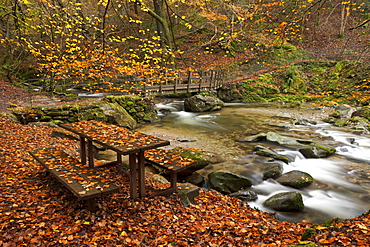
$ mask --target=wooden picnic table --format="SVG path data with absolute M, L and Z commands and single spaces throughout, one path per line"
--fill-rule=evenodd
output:
M 170 144 L 170 142 L 162 139 L 126 128 L 98 121 L 93 120 L 64 124 L 59 126 L 80 136 L 81 163 L 84 164 L 88 163 L 89 167 L 94 167 L 93 142 L 98 144 L 117 153 L 117 160 L 104 165 L 115 165 L 122 164 L 122 155 L 129 155 L 129 167 L 130 189 L 130 197 L 137 200 L 139 192 L 139 198 L 145 197 L 145 173 L 144 168 L 145 164 L 144 157 L 144 151 L 168 145 Z M 168 193 L 173 192 L 173 189 L 168 191 Z

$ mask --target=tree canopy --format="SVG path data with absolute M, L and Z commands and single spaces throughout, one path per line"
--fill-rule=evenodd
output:
M 348 36 L 352 41 L 368 32 L 368 5 L 361 1 L 334 1 L 312 0 L 277 1 L 186 0 L 177 1 L 169 0 L 91 0 L 87 1 L 75 0 L 3 0 L 0 5 L 0 30 L 1 56 L 3 67 L 8 79 L 12 79 L 22 68 L 24 80 L 28 77 L 22 67 L 32 67 L 34 71 L 29 71 L 33 77 L 63 81 L 68 80 L 92 89 L 96 88 L 106 90 L 127 90 L 134 85 L 126 78 L 139 77 L 152 77 L 151 83 L 163 82 L 164 77 L 176 77 L 179 70 L 224 68 L 234 62 L 251 59 L 262 52 L 267 52 L 269 47 L 278 44 L 290 43 L 311 45 L 324 37 L 327 29 L 336 30 L 337 39 Z M 368 49 L 368 45 L 364 45 L 356 52 L 360 55 L 363 50 Z M 117 83 L 117 77 L 124 78 L 121 83 Z

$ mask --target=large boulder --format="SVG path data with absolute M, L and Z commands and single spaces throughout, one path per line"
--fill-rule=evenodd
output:
M 253 151 L 257 154 L 263 156 L 272 158 L 278 160 L 280 160 L 288 164 L 289 162 L 288 158 L 284 156 L 279 154 L 272 150 L 266 147 L 259 145 L 257 145 L 253 147 Z
M 335 153 L 336 151 L 337 150 L 333 147 L 328 146 L 317 143 L 311 143 L 310 145 L 306 145 L 306 146 L 299 149 L 299 152 L 306 158 L 325 158 Z
M 278 182 L 283 185 L 299 189 L 300 188 L 305 187 L 311 185 L 313 181 L 313 177 L 309 174 L 308 173 L 296 170 L 294 170 L 284 174 L 275 180 Z
M 114 124 L 132 129 L 136 128 L 136 126 L 137 122 L 133 118 L 125 109 L 118 104 L 116 103 L 110 103 L 106 102 L 108 103 L 103 103 L 99 105 L 100 108 L 107 117 L 109 121 L 110 122 Z
M 287 212 L 296 211 L 302 211 L 304 208 L 303 200 L 302 195 L 298 192 L 283 192 L 274 195 L 268 198 L 263 204 L 264 206 L 272 209 L 278 211 L 283 211 Z
M 208 180 L 211 187 L 212 188 L 220 192 L 228 194 L 239 191 L 241 189 L 246 187 L 250 187 L 252 186 L 252 182 L 249 178 L 242 176 L 226 171 L 216 171 L 218 172 L 213 172 L 209 174 L 208 175 Z
M 189 98 L 185 99 L 184 103 L 184 107 L 185 111 L 192 112 L 202 112 L 219 110 L 224 106 L 224 102 L 218 98 L 217 97 L 198 95 L 196 95 Z

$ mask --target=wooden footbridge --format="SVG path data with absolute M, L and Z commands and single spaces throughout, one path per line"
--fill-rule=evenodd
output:
M 225 72 L 221 70 L 209 70 L 205 71 L 191 71 L 179 73 L 175 76 L 160 76 L 143 78 L 134 75 L 129 77 L 121 75 L 111 83 L 118 85 L 122 85 L 126 88 L 131 88 L 129 91 L 133 93 L 148 96 L 156 96 L 186 93 L 199 93 L 213 91 L 223 86 L 224 81 L 223 81 Z M 58 90 L 63 92 L 67 88 L 73 88 L 76 84 L 69 82 L 58 82 L 61 81 L 68 81 L 67 79 L 51 78 L 36 79 L 32 79 L 25 81 L 25 83 L 29 81 L 39 81 L 44 80 L 53 81 L 53 85 L 39 85 L 36 87 L 40 90 L 44 90 L 49 87 L 50 89 L 52 86 L 55 94 Z M 122 94 L 122 91 L 109 88 L 111 89 L 107 90 L 111 94 Z M 95 86 L 104 89 L 106 83 L 100 82 L 96 82 Z M 79 78 L 70 78 L 70 80 L 77 79 Z M 79 86 L 81 87 L 84 85 L 80 83 Z
M 180 75 L 172 80 L 168 80 L 164 82 L 153 85 L 146 85 L 137 89 L 138 93 L 149 96 L 167 95 L 185 93 L 198 93 L 212 91 L 216 90 L 221 87 L 222 87 L 223 83 L 224 72 L 220 70 L 211 70 L 207 71 L 194 72 L 188 71 L 186 75 Z

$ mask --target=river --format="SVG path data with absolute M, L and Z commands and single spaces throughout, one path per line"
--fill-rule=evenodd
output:
M 370 209 L 370 136 L 362 131 L 355 131 L 349 128 L 339 128 L 320 121 L 316 124 L 292 125 L 292 119 L 286 115 L 310 120 L 321 119 L 329 114 L 331 109 L 318 109 L 313 106 L 297 109 L 289 109 L 271 104 L 227 104 L 221 111 L 204 113 L 192 113 L 183 111 L 183 101 L 168 101 L 156 104 L 159 109 L 167 109 L 172 112 L 167 115 L 161 115 L 162 121 L 155 123 L 143 125 L 138 128 L 139 131 L 150 134 L 170 140 L 172 146 L 183 146 L 201 148 L 217 155 L 221 162 L 211 164 L 199 172 L 205 176 L 210 172 L 217 170 L 225 170 L 249 177 L 253 182 L 251 189 L 259 195 L 257 200 L 247 204 L 266 212 L 274 212 L 261 204 L 269 197 L 279 192 L 298 191 L 302 194 L 305 208 L 302 212 L 296 213 L 276 212 L 276 217 L 281 220 L 296 222 L 306 220 L 316 223 L 322 223 L 334 217 L 345 218 L 352 218 L 358 216 Z M 334 146 L 338 152 L 327 159 L 305 159 L 298 151 L 267 142 L 261 144 L 289 157 L 289 164 L 281 163 L 284 167 L 284 172 L 299 170 L 307 172 L 313 176 L 315 182 L 308 187 L 299 190 L 278 184 L 273 179 L 263 180 L 260 171 L 267 158 L 253 154 L 252 150 L 253 146 L 262 143 L 248 143 L 236 141 L 241 138 L 271 131 L 276 132 L 282 135 L 323 142 Z

